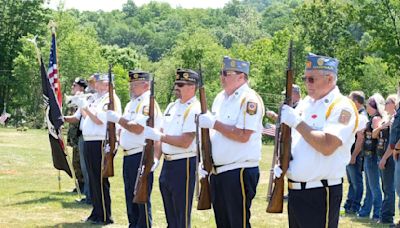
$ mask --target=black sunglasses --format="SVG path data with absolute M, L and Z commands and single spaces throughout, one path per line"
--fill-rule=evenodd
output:
M 307 83 L 313 84 L 314 82 L 314 77 L 302 77 L 302 79 L 304 83 L 309 82 Z
M 182 87 L 186 85 L 191 85 L 188 83 L 175 83 L 175 85 L 181 88 Z

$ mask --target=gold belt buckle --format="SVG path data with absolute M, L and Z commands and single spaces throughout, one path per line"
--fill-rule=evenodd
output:
M 167 154 L 163 154 L 165 155 L 165 159 L 168 161 L 172 159 L 172 156 Z
M 292 182 L 288 182 L 288 188 L 291 189 L 293 188 L 293 186 Z

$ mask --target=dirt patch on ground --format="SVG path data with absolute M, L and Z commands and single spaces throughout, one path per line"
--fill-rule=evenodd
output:
M 0 170 L 0 175 L 16 175 L 17 173 L 17 171 L 15 170 Z

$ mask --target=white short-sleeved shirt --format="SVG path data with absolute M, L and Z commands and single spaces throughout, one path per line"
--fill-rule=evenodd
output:
M 196 132 L 195 116 L 201 112 L 200 103 L 195 96 L 189 100 L 185 103 L 181 103 L 180 98 L 174 102 L 169 104 L 165 111 L 163 118 L 162 125 L 163 133 L 174 136 L 178 136 L 184 134 L 182 133 Z M 163 153 L 168 154 L 177 154 L 196 151 L 195 139 L 191 144 L 188 148 L 183 148 L 174 146 L 166 143 L 162 143 L 162 149 Z
M 292 128 L 292 156 L 287 173 L 287 177 L 294 181 L 300 182 L 317 181 L 327 179 L 338 179 L 344 177 L 346 165 L 349 163 L 351 155 L 351 148 L 355 140 L 355 134 L 359 128 L 356 128 L 356 116 L 358 112 L 350 99 L 343 97 L 337 87 L 324 97 L 318 100 L 307 97 L 299 103 L 295 110 L 300 114 L 303 121 L 312 128 L 319 131 L 336 136 L 343 143 L 332 154 L 327 156 L 317 151 L 309 144 L 305 140 L 296 130 Z M 340 101 L 331 106 L 338 98 Z M 330 112 L 327 110 L 331 107 Z
M 97 116 L 97 118 L 103 122 L 103 124 L 99 125 L 95 123 L 87 116 L 84 120 L 82 131 L 83 136 L 85 141 L 101 140 L 105 140 L 106 136 L 107 120 L 106 113 L 108 108 L 109 98 L 108 92 L 102 96 L 97 98 L 89 108 L 90 111 Z M 114 92 L 114 103 L 115 111 L 121 114 L 121 103 L 117 95 Z
M 127 120 L 135 122 L 135 119 L 138 114 L 146 115 L 147 117 L 149 111 L 150 95 L 150 91 L 146 91 L 142 95 L 131 100 L 126 106 L 122 117 Z M 120 146 L 125 150 L 132 150 L 130 149 L 141 147 L 145 145 L 145 141 L 144 132 L 140 134 L 136 134 L 131 132 L 122 127 L 120 135 Z M 161 118 L 162 114 L 161 113 L 157 103 L 155 101 L 154 116 L 154 127 L 160 130 Z
M 360 131 L 366 128 L 366 124 L 367 124 L 369 120 L 368 121 L 368 116 L 365 110 L 360 113 L 359 114 L 359 119 L 358 130 L 356 131 Z
M 225 171 L 237 168 L 254 167 L 258 166 L 261 155 L 261 151 L 262 143 L 261 138 L 262 124 L 262 120 L 264 113 L 264 107 L 263 102 L 259 95 L 253 90 L 246 83 L 237 89 L 234 93 L 229 96 L 223 91 L 218 94 L 215 99 L 212 106 L 212 111 L 216 116 L 217 120 L 225 124 L 234 126 L 240 129 L 252 130 L 253 132 L 248 141 L 244 143 L 238 142 L 228 138 L 216 130 L 210 129 L 210 137 L 212 144 L 212 154 L 214 165 L 218 167 L 229 165 L 230 166 Z
M 79 126 L 79 130 L 81 130 L 82 132 L 83 124 L 84 120 L 81 113 L 81 110 L 78 108 L 74 114 L 72 116 L 77 119 L 80 120 Z

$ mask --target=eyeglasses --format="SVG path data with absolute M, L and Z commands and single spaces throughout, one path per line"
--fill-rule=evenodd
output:
M 223 70 L 221 70 L 220 75 L 225 76 L 223 77 L 231 76 L 239 74 L 238 73 L 234 71 L 228 71 L 230 72 Z
M 314 77 L 302 77 L 303 82 L 305 83 L 309 82 L 307 83 L 313 84 L 315 80 Z

